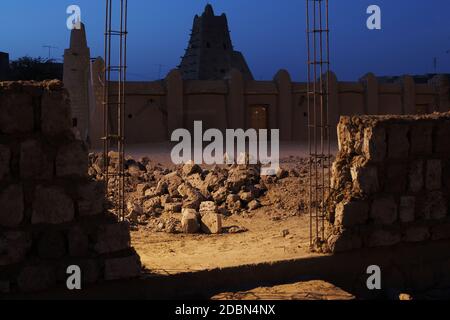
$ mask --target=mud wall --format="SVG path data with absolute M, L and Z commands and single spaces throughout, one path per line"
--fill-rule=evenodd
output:
M 450 239 L 450 220 L 449 211 L 450 189 L 450 113 L 436 114 L 422 116 L 364 116 L 342 117 L 338 126 L 339 146 L 340 151 L 333 166 L 332 185 L 333 194 L 329 205 L 330 219 L 328 246 L 334 252 L 338 252 L 364 248 L 389 247 L 402 243 L 420 243 Z
M 140 273 L 140 260 L 130 246 L 130 237 L 127 225 L 117 223 L 115 219 L 105 214 L 103 186 L 87 178 L 88 157 L 87 150 L 83 143 L 75 138 L 71 130 L 70 106 L 67 94 L 58 81 L 40 83 L 30 82 L 0 82 L 0 294 L 20 292 L 33 292 L 55 287 L 66 288 L 67 266 L 76 265 L 81 268 L 83 286 L 101 281 L 134 277 Z
M 308 106 L 306 96 L 306 84 L 292 81 L 288 71 L 280 70 L 271 81 L 247 81 L 239 71 L 233 70 L 226 80 L 208 81 L 183 80 L 178 70 L 172 70 L 164 80 L 151 82 L 128 82 L 126 86 L 127 101 L 126 122 L 126 142 L 130 144 L 168 141 L 173 131 L 179 128 L 192 128 L 194 120 L 203 120 L 206 129 L 211 127 L 221 129 L 251 128 L 250 110 L 252 106 L 261 106 L 266 109 L 267 129 L 280 129 L 280 138 L 285 141 L 307 141 Z M 350 115 L 425 114 L 450 110 L 450 94 L 448 80 L 445 76 L 437 76 L 425 84 L 414 83 L 414 79 L 409 76 L 402 77 L 397 83 L 382 83 L 372 74 L 365 75 L 359 82 L 340 82 L 332 72 L 330 78 L 330 121 L 332 126 L 337 126 L 340 115 Z M 102 127 L 102 99 L 100 94 L 96 99 L 91 116 L 91 143 L 99 148 L 101 134 L 95 130 Z M 93 70 L 95 79 L 101 77 L 101 63 Z M 101 82 L 95 80 L 93 92 L 102 92 Z M 334 129 L 331 134 L 336 137 Z

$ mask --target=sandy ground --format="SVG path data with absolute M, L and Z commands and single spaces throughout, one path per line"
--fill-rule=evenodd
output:
M 218 235 L 191 235 L 157 232 L 149 227 L 142 227 L 132 232 L 132 244 L 139 254 L 144 265 L 151 273 L 164 274 L 173 274 L 211 269 L 280 261 L 312 256 L 309 250 L 309 216 L 306 208 L 307 188 L 307 175 L 304 171 L 304 164 L 300 164 L 296 159 L 306 157 L 308 150 L 306 144 L 296 143 L 283 143 L 280 149 L 280 153 L 282 157 L 281 165 L 285 170 L 295 169 L 300 173 L 300 177 L 289 177 L 271 185 L 265 197 L 261 201 L 263 207 L 249 213 L 224 217 L 224 224 L 225 230 L 231 227 L 247 228 L 247 232 L 234 234 L 226 233 Z M 159 162 L 166 166 L 170 159 L 170 144 L 135 145 L 127 147 L 127 152 L 136 159 L 147 156 L 154 162 Z
M 212 297 L 212 300 L 244 300 L 248 301 L 257 300 L 342 300 L 352 300 L 356 299 L 353 295 L 331 284 L 323 281 L 305 281 L 307 282 L 302 282 L 277 286 L 271 287 L 263 287 L 254 289 L 249 291 L 232 293 L 223 293 Z
M 296 143 L 282 143 L 280 150 L 283 168 L 287 170 L 295 169 L 301 174 L 297 177 L 290 177 L 273 184 L 261 202 L 263 207 L 251 212 L 225 217 L 223 222 L 225 230 L 236 227 L 245 231 L 238 233 L 225 233 L 218 235 L 192 235 L 157 232 L 149 227 L 140 227 L 132 232 L 132 244 L 138 253 L 145 268 L 152 274 L 171 275 L 181 273 L 291 260 L 319 256 L 310 252 L 309 217 L 306 207 L 307 189 L 307 175 L 304 171 L 304 163 L 300 164 L 296 159 L 307 157 L 309 151 L 306 144 Z M 213 298 L 216 299 L 234 299 L 238 300 L 257 299 L 342 300 L 353 299 L 353 296 L 328 283 L 317 281 L 311 281 L 270 288 L 257 288 L 249 292 L 233 293 L 224 293 Z M 171 167 L 170 152 L 172 144 L 135 145 L 127 147 L 127 154 L 136 159 L 146 156 L 150 157 L 151 161 L 160 163 L 164 166 Z M 336 152 L 335 145 L 331 151 Z
M 309 252 L 309 218 L 302 216 L 289 217 L 280 219 L 271 215 L 271 208 L 262 208 L 252 213 L 252 216 L 232 216 L 224 219 L 224 227 L 238 226 L 248 228 L 247 232 L 235 234 L 209 235 L 191 235 L 148 232 L 144 229 L 132 232 L 132 243 L 139 254 L 145 267 L 153 273 L 164 274 L 171 274 L 237 266 L 295 259 L 314 255 Z

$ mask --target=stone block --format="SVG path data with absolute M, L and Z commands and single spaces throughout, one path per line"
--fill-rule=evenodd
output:
M 185 208 L 189 208 L 197 210 L 199 210 L 199 209 L 201 202 L 205 200 L 203 195 L 202 195 L 200 191 L 199 191 L 193 187 L 188 183 L 183 183 L 178 187 L 178 191 L 179 193 L 183 198 L 183 207 Z
M 36 140 L 27 140 L 21 144 L 20 151 L 20 175 L 22 179 L 44 180 L 48 180 L 52 179 L 53 175 L 53 160 L 52 160 L 49 152 L 45 150 L 40 142 Z
M 50 288 L 56 284 L 56 273 L 53 267 L 46 265 L 38 265 L 34 266 L 27 266 L 22 269 L 17 279 L 19 290 L 26 293 L 43 291 Z
M 369 234 L 368 241 L 367 239 L 368 243 L 367 243 L 369 247 L 378 247 L 393 246 L 401 242 L 401 234 L 398 232 L 390 230 L 376 229 Z
M 41 126 L 42 132 L 48 135 L 53 136 L 63 133 L 71 129 L 70 103 L 65 92 L 61 90 L 62 91 L 45 91 L 42 96 L 41 105 Z
M 407 190 L 408 173 L 407 166 L 400 164 L 391 164 L 387 166 L 385 179 L 384 184 L 384 188 L 385 192 L 390 193 L 403 193 Z
M 138 255 L 132 255 L 132 256 L 121 258 L 109 259 L 105 261 L 105 280 L 115 280 L 130 279 L 135 278 L 140 276 L 141 272 L 141 264 Z
M 450 158 L 450 147 L 449 143 L 450 139 L 450 121 L 445 121 L 441 123 L 436 127 L 435 141 L 434 146 L 435 150 L 434 151 L 438 156 L 446 159 Z
M 87 176 L 88 168 L 88 152 L 83 142 L 81 141 L 73 141 L 72 143 L 66 144 L 61 147 L 58 151 L 56 159 L 56 173 L 58 177 L 75 176 L 79 177 L 83 177 Z
M 424 161 L 420 160 L 411 163 L 409 170 L 409 190 L 414 193 L 418 193 L 424 189 Z
M 178 191 L 179 186 L 183 184 L 183 179 L 179 176 L 177 172 L 173 172 L 168 174 L 161 178 L 161 181 L 167 183 L 167 190 L 170 196 L 173 197 L 178 197 L 181 195 Z
M 351 174 L 353 182 L 353 187 L 355 191 L 364 194 L 371 194 L 375 193 L 379 191 L 379 187 L 378 172 L 377 167 L 373 166 L 352 166 L 351 170 Z
M 208 190 L 208 186 L 205 182 L 200 174 L 196 173 L 191 175 L 190 175 L 185 178 L 185 182 L 190 185 L 201 193 L 205 199 L 210 197 L 210 194 Z
M 336 208 L 335 221 L 335 226 L 343 226 L 344 228 L 351 227 L 357 225 L 361 225 L 366 223 L 369 217 L 369 206 L 366 201 L 358 200 L 347 202 L 342 202 L 338 204 Z
M 82 271 L 82 283 L 85 284 L 91 284 L 95 283 L 99 280 L 100 276 L 100 268 L 97 261 L 92 259 L 87 259 L 89 260 L 83 260 L 79 262 L 78 263 L 78 264 Z
M 40 238 L 38 242 L 38 253 L 40 258 L 47 259 L 60 259 L 65 256 L 66 250 L 66 240 L 63 233 L 58 231 L 51 231 L 49 232 L 45 232 Z
M 433 129 L 432 125 L 427 123 L 419 123 L 412 126 L 411 131 L 411 154 L 414 156 L 428 156 L 432 154 L 433 148 L 433 143 L 432 139 Z
M 89 241 L 88 236 L 84 230 L 80 226 L 75 226 L 70 229 L 67 236 L 68 244 L 68 252 L 71 257 L 84 257 L 88 255 L 89 251 Z
M 11 185 L 0 193 L 0 226 L 5 227 L 16 227 L 21 224 L 24 218 L 24 198 L 23 189 L 21 185 Z
M 406 125 L 395 124 L 397 125 L 391 125 L 388 129 L 388 157 L 391 159 L 404 159 L 408 158 L 410 145 L 408 137 L 409 127 Z
M 357 235 L 353 233 L 345 230 L 342 234 L 330 236 L 327 241 L 328 248 L 334 253 L 345 252 L 362 248 L 362 242 L 361 238 Z
M 350 131 L 349 128 L 349 117 L 341 117 L 337 127 L 337 134 L 339 151 L 341 151 L 347 154 L 353 153 L 354 149 L 354 141 L 352 140 L 352 136 Z M 369 135 L 369 139 L 371 138 Z
M 9 147 L 5 145 L 0 145 L 0 181 L 1 181 L 6 178 L 10 175 L 10 170 L 11 152 Z
M 187 234 L 194 234 L 198 232 L 199 232 L 200 228 L 199 220 L 198 219 L 199 217 L 195 209 L 183 209 L 182 214 L 181 224 L 183 232 Z
M 366 158 L 367 159 L 374 162 L 382 162 L 386 157 L 387 149 L 386 136 L 386 132 L 384 128 L 378 127 L 371 127 L 365 129 L 364 133 L 363 152 Z
M 4 232 L 0 234 L 0 266 L 6 266 L 15 264 L 23 262 L 29 249 L 31 248 L 32 244 L 32 239 L 31 234 L 26 232 L 12 231 L 10 232 Z
M 144 212 L 148 215 L 154 215 L 156 210 L 162 207 L 161 198 L 159 197 L 153 197 L 153 198 L 146 200 L 143 205 Z
M 201 222 L 201 229 L 204 233 L 209 234 L 218 234 L 222 232 L 222 217 L 220 214 L 216 213 L 208 213 L 202 217 Z
M 32 220 L 32 224 L 59 224 L 71 222 L 74 218 L 75 212 L 73 200 L 64 192 L 64 190 L 58 187 L 52 187 L 36 186 L 35 195 L 33 205 Z
M 239 194 L 241 200 L 246 203 L 249 203 L 254 200 L 254 196 L 252 192 L 247 192 L 241 191 Z
M 19 92 L 17 93 L 8 93 L 4 95 L 2 94 L 0 102 L 0 132 L 6 134 L 14 134 L 31 133 L 34 129 L 34 112 L 33 101 L 31 95 Z
M 441 189 L 442 185 L 442 164 L 440 160 L 428 160 L 426 164 L 426 177 L 425 175 L 426 188 L 428 191 L 432 191 Z
M 420 218 L 427 220 L 432 219 L 438 220 L 446 217 L 448 213 L 448 201 L 444 196 L 442 192 L 437 191 L 428 193 L 422 200 L 420 212 Z
M 435 226 L 431 228 L 431 234 L 432 240 L 439 240 L 450 239 L 450 223 L 445 223 L 443 224 L 438 224 Z
M 218 190 L 212 193 L 212 197 L 215 202 L 215 203 L 220 204 L 224 203 L 227 199 L 227 189 L 224 187 L 219 187 Z
M 261 207 L 261 203 L 257 200 L 254 200 L 249 203 L 248 204 L 248 209 L 252 211 L 253 211 Z
M 56 267 L 56 273 L 57 281 L 65 285 L 69 275 L 68 275 L 67 271 L 68 267 L 74 265 L 78 266 L 81 270 L 81 279 L 82 289 L 85 289 L 85 286 L 96 283 L 100 280 L 100 272 L 102 260 L 98 259 L 77 259 L 68 259 L 72 261 L 63 260 L 59 261 Z
M 200 174 L 201 174 L 203 170 L 202 170 L 200 166 L 191 162 L 190 162 L 188 163 L 187 163 L 183 166 L 182 171 L 183 177 L 186 177 L 197 173 Z
M 182 211 L 182 203 L 178 202 L 179 203 L 167 203 L 164 205 L 164 209 L 166 212 L 179 213 Z
M 400 198 L 399 214 L 400 220 L 403 223 L 409 223 L 414 221 L 415 219 L 416 201 L 415 197 L 407 196 L 405 196 Z
M 0 280 L 0 294 L 9 294 L 11 291 L 11 285 L 10 281 L 8 281 Z
M 403 236 L 403 241 L 408 242 L 420 242 L 428 240 L 430 237 L 430 231 L 428 227 L 424 226 L 413 226 L 415 227 L 411 227 L 407 228 Z
M 218 211 L 216 204 L 212 201 L 205 201 L 200 204 L 200 210 L 199 212 L 201 216 L 203 216 L 208 213 L 210 212 L 214 213 L 217 213 L 217 209 Z
M 141 183 L 136 186 L 136 193 L 139 197 L 143 197 L 144 196 L 146 191 L 152 187 L 147 183 Z
M 107 254 L 122 251 L 130 248 L 130 235 L 129 226 L 124 223 L 116 223 L 114 224 L 104 225 L 99 228 L 97 235 L 97 239 L 94 249 L 100 254 Z
M 388 225 L 392 224 L 396 222 L 398 218 L 397 205 L 393 197 L 389 196 L 385 196 L 383 197 L 379 197 L 374 200 L 371 207 L 370 216 L 376 224 Z
M 99 181 L 91 181 L 87 183 L 83 183 L 78 185 L 78 196 L 77 200 L 79 212 L 80 216 L 91 216 L 103 214 L 104 212 L 105 194 L 103 182 Z
M 446 191 L 446 192 L 450 194 L 450 160 L 446 160 L 448 161 L 443 162 L 442 176 L 443 186 Z

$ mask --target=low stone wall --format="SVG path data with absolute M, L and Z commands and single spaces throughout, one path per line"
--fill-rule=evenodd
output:
M 104 186 L 87 178 L 88 158 L 87 150 L 82 142 L 76 139 L 71 131 L 70 103 L 60 81 L 40 82 L 0 82 L 0 293 L 41 291 L 56 286 L 66 286 L 67 266 L 78 265 L 82 272 L 82 281 L 84 285 L 100 281 L 134 277 L 140 274 L 141 268 L 139 258 L 130 246 L 130 236 L 128 226 L 117 222 L 115 218 L 107 215 L 104 209 Z
M 338 127 L 339 145 L 340 151 L 333 166 L 332 183 L 332 193 L 329 209 L 328 248 L 334 252 L 348 251 L 355 249 L 392 246 L 402 243 L 420 243 L 450 239 L 450 221 L 449 210 L 450 188 L 450 113 L 422 116 L 368 116 L 342 117 Z

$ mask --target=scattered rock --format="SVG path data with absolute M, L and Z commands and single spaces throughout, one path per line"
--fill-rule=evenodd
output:
M 402 294 L 399 295 L 399 300 L 402 301 L 412 301 L 413 299 L 413 297 L 411 295 L 402 293 Z
M 261 205 L 259 201 L 258 200 L 255 200 L 251 201 L 248 205 L 249 210 L 251 210 L 252 211 L 257 209 L 261 207 Z
M 179 202 L 175 203 L 166 203 L 164 206 L 164 210 L 167 212 L 176 213 L 180 213 L 182 210 L 182 203 L 178 203 Z
M 227 228 L 223 228 L 223 232 L 225 232 L 229 234 L 235 234 L 247 232 L 248 230 L 247 228 L 238 226 L 234 226 Z
M 201 228 L 204 233 L 209 234 L 218 234 L 222 232 L 222 217 L 220 214 L 214 213 L 207 213 L 206 215 L 202 217 L 201 222 Z
M 198 173 L 202 173 L 202 170 L 200 166 L 196 164 L 191 163 L 187 163 L 183 166 L 182 170 L 183 176 L 186 177 L 193 174 Z
M 280 168 L 277 172 L 276 175 L 278 179 L 284 179 L 288 177 L 289 177 L 289 172 L 285 170 Z
M 254 197 L 252 192 L 247 192 L 241 191 L 239 194 L 240 199 L 245 202 L 248 203 L 254 200 Z
M 206 201 L 208 202 L 202 202 L 200 206 L 200 214 L 202 217 L 208 213 L 217 213 L 217 207 L 214 202 L 210 201 Z
M 181 225 L 183 233 L 189 234 L 193 234 L 197 233 L 200 229 L 200 225 L 198 220 L 198 216 L 196 210 L 192 209 L 183 209 L 182 216 Z
M 200 191 L 196 189 L 189 184 L 187 183 L 183 183 L 185 184 L 180 185 L 178 189 L 178 191 L 183 198 L 183 207 L 185 208 L 189 208 L 198 210 L 202 201 L 205 200 L 203 196 Z
M 144 210 L 147 215 L 152 215 L 155 213 L 156 209 L 161 208 L 161 201 L 159 197 L 154 197 L 144 202 Z

